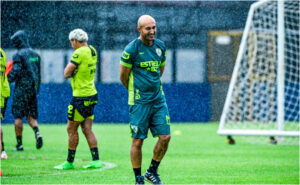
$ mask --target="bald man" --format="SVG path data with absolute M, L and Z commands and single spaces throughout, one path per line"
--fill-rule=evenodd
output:
M 136 184 L 144 184 L 144 179 L 153 184 L 162 184 L 157 171 L 160 163 L 166 153 L 171 136 L 170 135 L 170 118 L 168 109 L 160 78 L 162 75 L 164 70 L 166 59 L 166 48 L 163 42 L 155 38 L 156 32 L 156 23 L 153 17 L 147 15 L 143 15 L 138 20 L 138 25 L 137 29 L 141 35 L 127 45 L 122 55 L 120 63 L 120 79 L 125 88 L 128 90 L 128 99 L 130 119 L 130 123 L 132 142 L 130 154 L 134 173 L 136 180 Z M 150 166 L 143 177 L 141 174 L 142 150 L 143 141 L 147 138 L 149 128 L 153 137 L 158 137 L 158 140 L 154 148 L 152 160 Z

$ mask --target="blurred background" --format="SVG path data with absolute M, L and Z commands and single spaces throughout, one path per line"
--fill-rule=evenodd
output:
M 88 33 L 89 39 L 88 43 L 94 46 L 98 52 L 98 62 L 96 74 L 96 84 L 99 98 L 99 102 L 95 109 L 95 122 L 116 123 L 125 123 L 129 121 L 127 99 L 127 92 L 119 81 L 119 63 L 122 51 L 128 43 L 140 35 L 136 29 L 139 16 L 147 13 L 156 19 L 157 27 L 157 38 L 165 42 L 167 49 L 167 59 L 165 72 L 162 78 L 164 88 L 172 122 L 204 122 L 219 121 L 226 96 L 232 71 L 250 6 L 255 1 L 29 1 L 1 1 L 1 45 L 7 56 L 7 61 L 12 60 L 12 56 L 16 51 L 13 47 L 9 37 L 19 29 L 25 30 L 29 34 L 31 47 L 39 53 L 41 57 L 42 84 L 38 98 L 39 114 L 38 122 L 43 123 L 65 123 L 67 119 L 67 106 L 72 97 L 72 91 L 68 80 L 63 78 L 63 71 L 70 59 L 73 52 L 68 39 L 69 32 L 77 28 L 82 28 Z M 12 98 L 10 98 L 3 123 L 12 123 L 11 104 Z M 12 96 L 14 84 L 11 84 Z

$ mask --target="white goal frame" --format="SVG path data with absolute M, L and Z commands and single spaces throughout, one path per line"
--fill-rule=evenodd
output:
M 220 121 L 219 129 L 218 129 L 217 133 L 221 135 L 231 135 L 254 136 L 293 136 L 300 137 L 300 131 L 284 131 L 284 116 L 284 89 L 285 75 L 284 63 L 285 45 L 284 10 L 284 0 L 278 0 L 277 3 L 277 32 L 278 36 L 277 59 L 278 59 L 277 66 L 277 76 L 281 77 L 277 79 L 277 115 L 276 119 L 277 129 L 272 130 L 246 129 L 231 129 L 223 128 L 226 120 L 226 115 L 230 105 L 232 98 L 234 87 L 237 80 L 239 67 L 240 67 L 243 55 L 245 51 L 247 42 L 247 37 L 249 33 L 252 19 L 256 9 L 265 3 L 270 2 L 269 0 L 262 0 L 252 4 L 249 11 L 245 28 L 243 34 L 241 42 L 233 72 L 229 87 Z

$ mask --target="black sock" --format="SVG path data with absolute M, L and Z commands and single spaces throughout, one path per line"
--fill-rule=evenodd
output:
M 152 159 L 151 164 L 148 170 L 151 172 L 156 173 L 157 173 L 157 170 L 160 163 L 159 161 L 156 161 Z
M 141 168 L 133 168 L 133 172 L 134 170 L 135 177 L 140 176 L 141 176 Z
M 16 136 L 17 141 L 17 145 L 22 145 L 22 136 Z
M 72 150 L 68 149 L 68 156 L 67 160 L 68 162 L 73 163 L 75 156 L 76 150 Z
M 2 147 L 2 151 L 0 152 L 5 151 L 4 146 L 4 142 L 1 142 L 1 147 L 2 145 L 1 149 Z
M 93 161 L 98 160 L 99 160 L 98 148 L 96 146 L 95 148 L 91 148 L 90 150 L 92 155 L 92 159 Z
M 35 127 L 33 127 L 33 129 L 36 135 L 37 132 L 39 132 L 39 130 L 37 126 Z

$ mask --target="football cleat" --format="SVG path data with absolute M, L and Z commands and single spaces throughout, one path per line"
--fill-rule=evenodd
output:
M 74 169 L 74 164 L 70 162 L 67 161 L 59 165 L 54 167 L 56 169 L 65 170 Z
M 5 151 L 2 151 L 1 155 L 1 159 L 7 159 L 8 157 Z
M 230 136 L 227 136 L 227 144 L 228 144 L 232 145 L 236 143 L 234 139 L 233 140 L 232 136 L 228 135 Z
M 277 144 L 277 142 L 278 142 L 274 136 L 271 136 L 270 139 L 270 144 Z
M 97 160 L 93 161 L 88 164 L 82 167 L 86 169 L 88 168 L 91 168 L 95 169 L 102 168 L 103 164 L 99 161 L 101 160 Z
M 151 172 L 148 170 L 147 170 L 144 176 L 145 180 L 153 184 L 159 185 L 163 185 L 162 181 L 160 179 L 158 174 L 156 173 Z
M 14 151 L 23 151 L 24 149 L 22 145 L 16 145 L 16 148 L 15 146 Z
M 136 176 L 136 185 L 146 184 L 144 182 L 144 177 L 142 176 Z
M 36 148 L 39 149 L 42 147 L 43 143 L 42 137 L 40 133 L 38 131 L 36 134 Z

